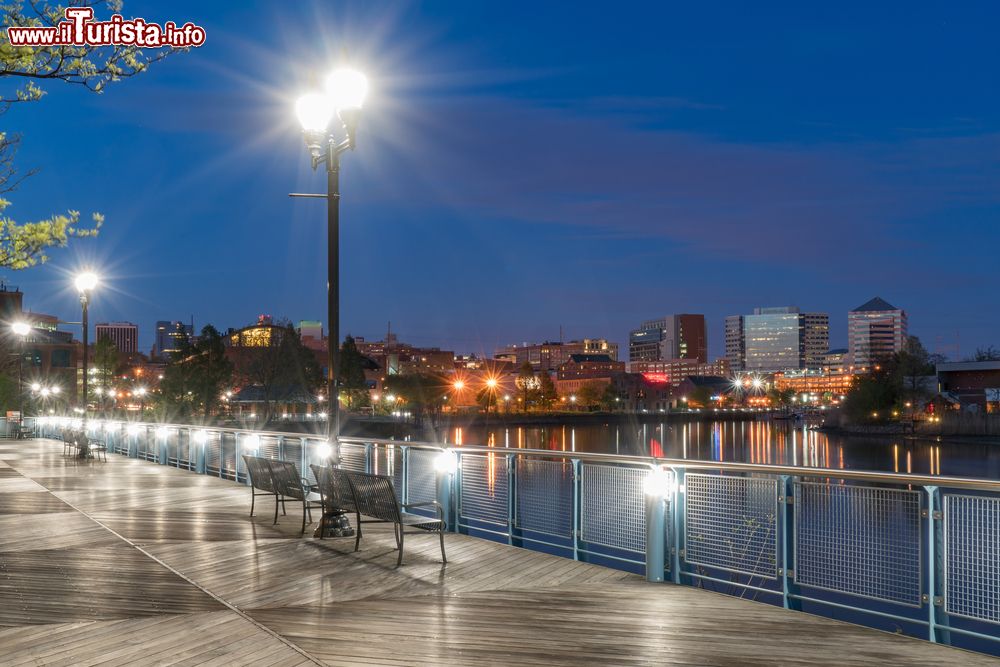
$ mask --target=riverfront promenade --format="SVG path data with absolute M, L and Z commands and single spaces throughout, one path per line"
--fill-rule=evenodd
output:
M 642 577 L 459 535 L 446 535 L 449 565 L 441 566 L 436 535 L 407 537 L 406 564 L 397 570 L 390 527 L 366 527 L 361 551 L 353 553 L 354 540 L 298 538 L 299 515 L 293 503 L 277 527 L 271 527 L 273 504 L 258 503 L 258 517 L 248 518 L 249 492 L 244 485 L 111 454 L 107 463 L 63 457 L 59 441 L 0 441 L 0 664 L 6 665 L 645 665 L 927 665 L 1000 666 L 1000 660 L 691 588 L 647 583 Z

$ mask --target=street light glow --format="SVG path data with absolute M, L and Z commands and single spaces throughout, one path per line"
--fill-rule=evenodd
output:
M 330 98 L 326 95 L 315 93 L 307 93 L 298 99 L 295 106 L 295 111 L 302 128 L 308 132 L 325 132 L 333 115 L 333 109 Z
M 457 391 L 461 391 L 463 389 L 465 385 L 464 381 L 460 380 L 456 380 L 453 384 L 453 388 Z
M 338 112 L 345 110 L 356 110 L 361 108 L 368 93 L 369 85 L 366 76 L 359 71 L 349 68 L 338 68 L 327 77 L 326 82 L 327 103 L 331 105 Z
M 94 289 L 98 282 L 98 278 L 93 272 L 85 272 L 78 275 L 75 279 L 75 286 L 80 293 L 85 293 Z
M 496 378 L 488 378 L 486 381 L 486 386 L 491 389 L 497 388 L 496 387 L 498 383 L 498 382 Z
M 11 326 L 12 331 L 16 334 L 22 336 L 24 336 L 31 332 L 31 327 L 27 323 L 18 321 L 20 322 L 14 322 Z

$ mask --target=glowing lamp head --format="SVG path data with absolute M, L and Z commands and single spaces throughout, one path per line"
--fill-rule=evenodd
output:
M 327 96 L 334 109 L 338 112 L 361 109 L 368 92 L 369 86 L 367 78 L 360 72 L 351 68 L 343 67 L 335 70 L 328 76 L 325 83 Z
M 17 335 L 24 336 L 31 332 L 31 327 L 27 323 L 23 322 L 16 322 L 11 325 L 12 332 Z
M 303 129 L 307 132 L 325 132 L 333 115 L 335 108 L 327 95 L 316 93 L 307 93 L 298 99 L 295 106 L 296 115 Z
M 251 451 L 255 451 L 259 448 L 260 444 L 260 437 L 255 434 L 251 434 L 244 437 L 243 444 L 246 450 Z
M 318 456 L 322 459 L 329 459 L 332 453 L 332 448 L 328 442 L 322 442 L 317 446 L 316 451 Z
M 31 384 L 31 390 L 35 392 L 37 392 L 41 390 L 41 386 L 40 384 L 36 382 Z
M 94 273 L 86 272 L 78 275 L 75 279 L 75 286 L 79 293 L 87 293 L 94 289 L 99 281 L 97 277 Z
M 464 381 L 460 380 L 456 380 L 453 384 L 454 389 L 458 391 L 461 391 L 464 387 Z
M 674 478 L 672 473 L 660 467 L 657 467 L 652 469 L 643 482 L 644 490 L 645 494 L 653 497 L 664 498 L 671 496 L 675 490 L 675 485 Z
M 493 389 L 497 387 L 498 381 L 494 378 L 488 378 L 486 381 L 486 386 L 491 389 Z
M 200 445 L 204 445 L 208 439 L 208 435 L 207 431 L 203 430 L 199 430 L 192 433 L 192 438 L 195 443 Z
M 451 450 L 444 450 L 435 458 L 434 465 L 436 471 L 443 474 L 453 474 L 457 471 L 458 465 L 458 458 L 456 453 Z

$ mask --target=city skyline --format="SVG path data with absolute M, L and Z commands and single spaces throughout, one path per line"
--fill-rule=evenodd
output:
M 39 104 L 7 112 L 9 128 L 24 135 L 18 164 L 45 167 L 12 195 L 11 215 L 26 221 L 71 208 L 105 213 L 107 221 L 98 239 L 80 239 L 45 266 L 2 275 L 28 294 L 27 308 L 68 315 L 77 308 L 68 275 L 84 264 L 106 277 L 91 301 L 93 321 L 136 321 L 142 350 L 151 347 L 153 322 L 164 318 L 238 328 L 265 311 L 294 320 L 317 319 L 324 310 L 323 210 L 312 201 L 287 199 L 288 192 L 318 192 L 323 180 L 310 171 L 290 107 L 311 76 L 303 61 L 322 69 L 345 47 L 373 78 L 373 95 L 344 175 L 342 332 L 377 337 L 388 319 L 407 341 L 484 354 L 514 342 L 600 336 L 625 344 L 630 327 L 665 312 L 704 313 L 709 323 L 709 357 L 722 356 L 722 318 L 758 306 L 790 304 L 831 313 L 831 345 L 847 343 L 846 312 L 876 294 L 910 312 L 910 330 L 932 350 L 960 358 L 996 341 L 1000 312 L 989 272 L 1000 233 L 992 224 L 1000 205 L 995 155 L 1000 128 L 997 90 L 975 82 L 990 79 L 997 48 L 984 36 L 997 11 L 989 6 L 909 11 L 904 19 L 888 8 L 809 17 L 787 5 L 779 26 L 766 14 L 735 8 L 709 16 L 696 8 L 650 8 L 647 17 L 626 17 L 609 31 L 602 11 L 581 7 L 568 27 L 557 8 L 533 7 L 531 23 L 491 7 L 348 4 L 334 10 L 317 4 L 255 10 L 180 2 L 170 6 L 128 1 L 125 10 L 154 20 L 193 19 L 209 31 L 205 47 L 172 57 L 98 97 L 54 81 Z M 57 123 L 63 130 L 56 161 L 45 137 Z M 572 32 L 556 49 L 549 37 L 556 28 Z

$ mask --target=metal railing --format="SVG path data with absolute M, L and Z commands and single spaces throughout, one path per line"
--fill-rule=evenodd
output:
M 432 443 L 341 437 L 337 452 L 316 435 L 174 425 L 90 421 L 91 435 L 105 437 L 111 452 L 246 483 L 241 454 L 248 453 L 295 462 L 304 475 L 311 476 L 309 464 L 336 461 L 345 468 L 391 476 L 403 503 L 437 499 L 444 507 L 449 530 L 644 574 L 649 580 L 691 585 L 985 652 L 1000 653 L 1000 482 L 982 479 L 719 462 L 481 446 L 444 446 Z M 56 436 L 68 419 L 39 418 L 37 427 L 43 435 Z

